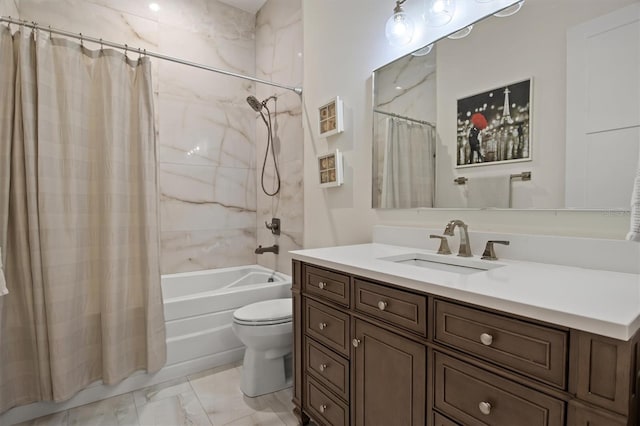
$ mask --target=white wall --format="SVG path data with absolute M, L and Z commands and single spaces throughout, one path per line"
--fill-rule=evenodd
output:
M 413 45 L 402 50 L 389 47 L 384 36 L 384 24 L 391 13 L 392 3 L 365 0 L 304 0 L 303 5 L 304 47 L 304 101 L 303 120 L 305 144 L 305 209 L 304 228 L 305 248 L 366 242 L 371 240 L 371 227 L 376 224 L 413 225 L 443 227 L 447 220 L 456 217 L 464 220 L 475 230 L 618 238 L 623 238 L 628 229 L 629 214 L 616 212 L 525 211 L 377 210 L 371 209 L 371 141 L 372 137 L 371 104 L 371 71 L 417 47 Z M 343 96 L 345 105 L 345 132 L 327 139 L 318 137 L 315 131 L 317 107 L 335 95 Z M 316 181 L 316 155 L 337 148 L 345 152 L 345 184 L 339 188 L 320 189 Z M 499 2 L 481 4 L 469 0 L 459 2 L 461 9 L 465 3 L 485 15 L 488 9 L 480 9 Z

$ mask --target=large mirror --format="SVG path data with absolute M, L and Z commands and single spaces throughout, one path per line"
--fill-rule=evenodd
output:
M 519 12 L 506 18 L 492 16 L 475 23 L 469 35 L 463 38 L 457 33 L 375 70 L 373 77 L 373 164 L 372 199 L 374 208 L 456 208 L 581 209 L 629 209 L 634 177 L 638 168 L 640 130 L 640 0 L 526 0 Z

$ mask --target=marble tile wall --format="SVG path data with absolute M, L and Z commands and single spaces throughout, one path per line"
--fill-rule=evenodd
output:
M 171 273 L 256 263 L 256 189 L 255 114 L 244 101 L 247 96 L 255 93 L 255 85 L 247 81 L 152 58 L 159 151 L 159 165 L 162 273 Z M 162 0 L 159 12 L 150 11 L 146 2 L 134 2 L 126 0 L 18 0 L 0 0 L 0 11 L 4 14 L 12 13 L 19 6 L 20 18 L 173 56 L 242 74 L 254 75 L 256 70 L 255 16 L 213 0 Z
M 282 183 L 280 193 L 274 197 L 269 197 L 262 192 L 260 182 L 262 165 L 266 144 L 267 132 L 263 122 L 259 118 L 256 129 L 257 231 L 258 244 L 266 246 L 276 243 L 280 246 L 280 254 L 276 256 L 269 252 L 258 256 L 258 264 L 287 273 L 291 273 L 291 258 L 287 251 L 303 248 L 303 137 L 301 99 L 295 92 L 257 84 L 256 95 L 261 100 L 272 95 L 278 96 L 277 103 L 269 102 L 269 106 L 274 114 L 275 145 Z M 301 86 L 303 78 L 302 57 L 303 44 L 301 0 L 268 0 L 256 16 L 256 71 L 258 77 L 293 86 Z M 280 236 L 274 236 L 264 225 L 264 221 L 270 221 L 273 216 L 282 220 L 282 232 Z M 274 171 L 273 163 L 270 159 L 267 163 L 265 182 L 268 190 L 273 191 Z
M 18 0 L 0 0 L 0 16 L 10 16 L 14 18 L 19 18 L 18 5 Z

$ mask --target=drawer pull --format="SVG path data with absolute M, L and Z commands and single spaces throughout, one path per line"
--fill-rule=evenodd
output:
M 480 411 L 483 415 L 489 415 L 491 412 L 492 405 L 488 402 L 483 402 L 485 401 L 478 403 L 478 407 Z
M 480 336 L 480 340 L 483 345 L 487 346 L 491 346 L 493 342 L 493 336 L 487 333 L 482 333 Z
M 327 284 L 324 282 L 320 281 L 318 284 L 318 288 L 322 290 L 324 290 L 325 289 Z
M 354 347 L 358 347 L 361 342 L 359 339 L 354 339 L 352 340 L 352 344 Z
M 324 322 L 320 322 L 322 323 L 319 323 L 319 329 L 321 330 L 325 330 L 323 329 L 327 328 L 328 324 Z
M 388 304 L 386 301 L 379 301 L 378 303 L 378 307 L 380 311 L 384 311 L 387 308 Z
M 326 364 L 320 364 L 319 369 L 322 373 L 323 372 L 328 368 L 328 365 Z
M 327 407 L 327 405 L 323 404 L 324 405 L 320 405 L 319 408 L 320 413 L 324 413 L 326 411 Z

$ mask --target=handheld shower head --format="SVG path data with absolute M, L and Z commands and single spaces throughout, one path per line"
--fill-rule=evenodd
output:
M 261 112 L 261 111 L 265 105 L 259 101 L 255 96 L 248 96 L 246 99 L 248 104 L 257 112 Z

